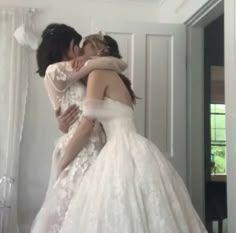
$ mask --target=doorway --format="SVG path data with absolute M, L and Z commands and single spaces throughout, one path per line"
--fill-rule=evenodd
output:
M 225 104 L 224 81 L 224 15 L 220 15 L 219 17 L 204 27 L 204 146 L 205 168 L 205 213 L 206 223 L 209 233 L 218 232 L 220 233 L 227 232 L 227 205 L 226 158 L 226 115 Z
M 223 27 L 224 21 L 224 5 L 222 0 L 217 1 L 210 1 L 186 22 L 187 28 L 187 86 L 188 125 L 187 129 L 188 139 L 187 143 L 188 165 L 188 184 L 194 205 L 203 221 L 205 220 L 210 233 L 213 231 L 214 224 L 211 223 L 216 219 L 209 219 L 209 189 L 212 190 L 206 183 L 214 178 L 220 179 L 225 179 L 225 165 L 220 171 L 217 164 L 217 170 L 211 169 L 214 159 L 219 160 L 219 153 L 216 155 L 211 155 L 211 150 L 216 152 L 218 148 L 218 143 L 222 143 L 221 151 L 225 149 L 225 140 L 217 141 L 215 139 L 214 144 L 211 138 L 211 133 L 213 134 L 213 128 L 211 132 L 211 91 L 212 90 L 222 90 L 222 84 L 220 87 L 219 83 L 223 84 L 224 74 L 223 64 L 224 58 L 224 44 L 222 44 L 224 36 L 224 31 Z M 224 100 L 218 95 L 217 97 L 222 99 L 221 103 L 214 101 L 215 105 L 220 104 L 224 105 Z M 207 57 L 205 52 L 208 48 L 212 54 Z M 215 30 L 216 36 L 209 39 L 209 34 L 212 34 Z M 219 113 L 220 119 L 225 118 L 224 113 Z M 216 228 L 221 228 L 223 222 L 221 220 Z M 217 108 L 217 106 L 212 106 L 212 116 L 213 114 L 213 108 Z M 213 118 L 218 114 L 215 110 Z M 220 53 L 216 59 L 216 52 Z M 226 161 L 224 156 L 222 163 Z M 211 77 L 215 80 L 211 82 Z M 226 182 L 222 183 L 226 186 Z M 212 48 L 213 44 L 216 47 Z

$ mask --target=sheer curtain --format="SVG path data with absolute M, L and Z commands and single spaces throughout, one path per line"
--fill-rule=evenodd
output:
M 0 8 L 0 92 L 0 233 L 19 233 L 17 217 L 17 199 L 18 195 L 17 191 L 18 175 L 19 153 L 19 149 L 23 126 L 28 85 L 29 67 L 30 63 L 29 59 L 30 47 L 34 49 L 37 47 L 36 37 L 30 32 L 31 21 L 32 22 L 33 11 L 28 9 L 6 9 Z

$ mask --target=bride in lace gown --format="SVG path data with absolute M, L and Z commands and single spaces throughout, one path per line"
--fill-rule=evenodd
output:
M 135 100 L 135 96 L 126 79 L 118 76 L 116 72 L 100 70 L 91 72 L 88 78 L 86 98 L 83 102 L 83 110 L 80 124 L 65 150 L 65 154 L 60 162 L 60 167 L 65 171 L 73 164 L 77 154 L 84 149 L 86 142 L 91 134 L 94 122 L 98 121 L 102 123 L 105 131 L 107 141 L 98 156 L 76 186 L 76 191 L 67 211 L 60 233 L 207 233 L 205 228 L 192 205 L 188 192 L 182 180 L 174 168 L 154 144 L 137 133 L 134 121 L 133 104 Z M 119 54 L 118 48 L 115 42 L 109 44 L 103 37 L 93 36 L 89 39 L 90 46 L 85 48 L 95 53 L 102 50 L 105 55 L 114 50 Z
M 42 42 L 37 53 L 37 59 L 39 67 L 39 75 L 44 76 L 44 83 L 53 107 L 55 111 L 59 108 L 63 111 L 72 105 L 76 105 L 82 108 L 82 103 L 86 93 L 84 83 L 77 81 L 88 74 L 93 70 L 98 69 L 111 69 L 120 72 L 126 68 L 126 64 L 119 59 L 110 57 L 94 59 L 87 61 L 83 67 L 77 72 L 73 72 L 72 62 L 67 62 L 53 63 L 59 61 L 72 59 L 80 54 L 78 45 L 82 37 L 73 29 L 65 25 L 56 24 L 52 24 L 45 29 L 42 36 Z M 81 178 L 89 168 L 96 158 L 104 143 L 104 134 L 99 123 L 94 123 L 94 128 L 86 145 L 75 157 L 72 163 L 62 172 L 59 169 L 59 162 L 62 158 L 64 154 L 66 146 L 71 139 L 78 125 L 81 118 L 81 110 L 77 121 L 69 128 L 68 132 L 58 139 L 53 155 L 51 176 L 46 198 L 32 226 L 31 233 L 59 233 L 68 207 L 72 198 L 75 193 L 75 187 L 79 183 Z M 68 57 L 63 57 L 63 53 L 57 61 L 57 55 L 66 47 Z M 44 57 L 51 57 L 48 60 Z M 60 177 L 56 177 L 61 172 Z

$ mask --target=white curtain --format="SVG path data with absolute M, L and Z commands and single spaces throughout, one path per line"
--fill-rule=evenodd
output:
M 28 85 L 29 65 L 30 65 L 29 54 L 31 50 L 30 47 L 35 48 L 37 43 L 36 42 L 33 34 L 27 33 L 32 21 L 32 12 L 27 9 L 0 9 L 0 233 L 19 233 L 17 217 L 17 199 L 18 195 L 17 190 L 18 176 L 19 154 L 20 144 L 24 120 L 25 109 Z

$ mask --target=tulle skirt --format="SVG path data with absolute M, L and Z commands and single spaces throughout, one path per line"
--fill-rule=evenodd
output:
M 88 170 L 81 181 L 76 187 L 75 194 L 68 208 L 60 233 L 203 233 L 207 232 L 192 204 L 187 190 L 181 178 L 169 162 L 163 155 L 158 148 L 145 138 L 134 132 L 126 132 L 118 135 L 110 139 L 103 148 L 98 157 Z

